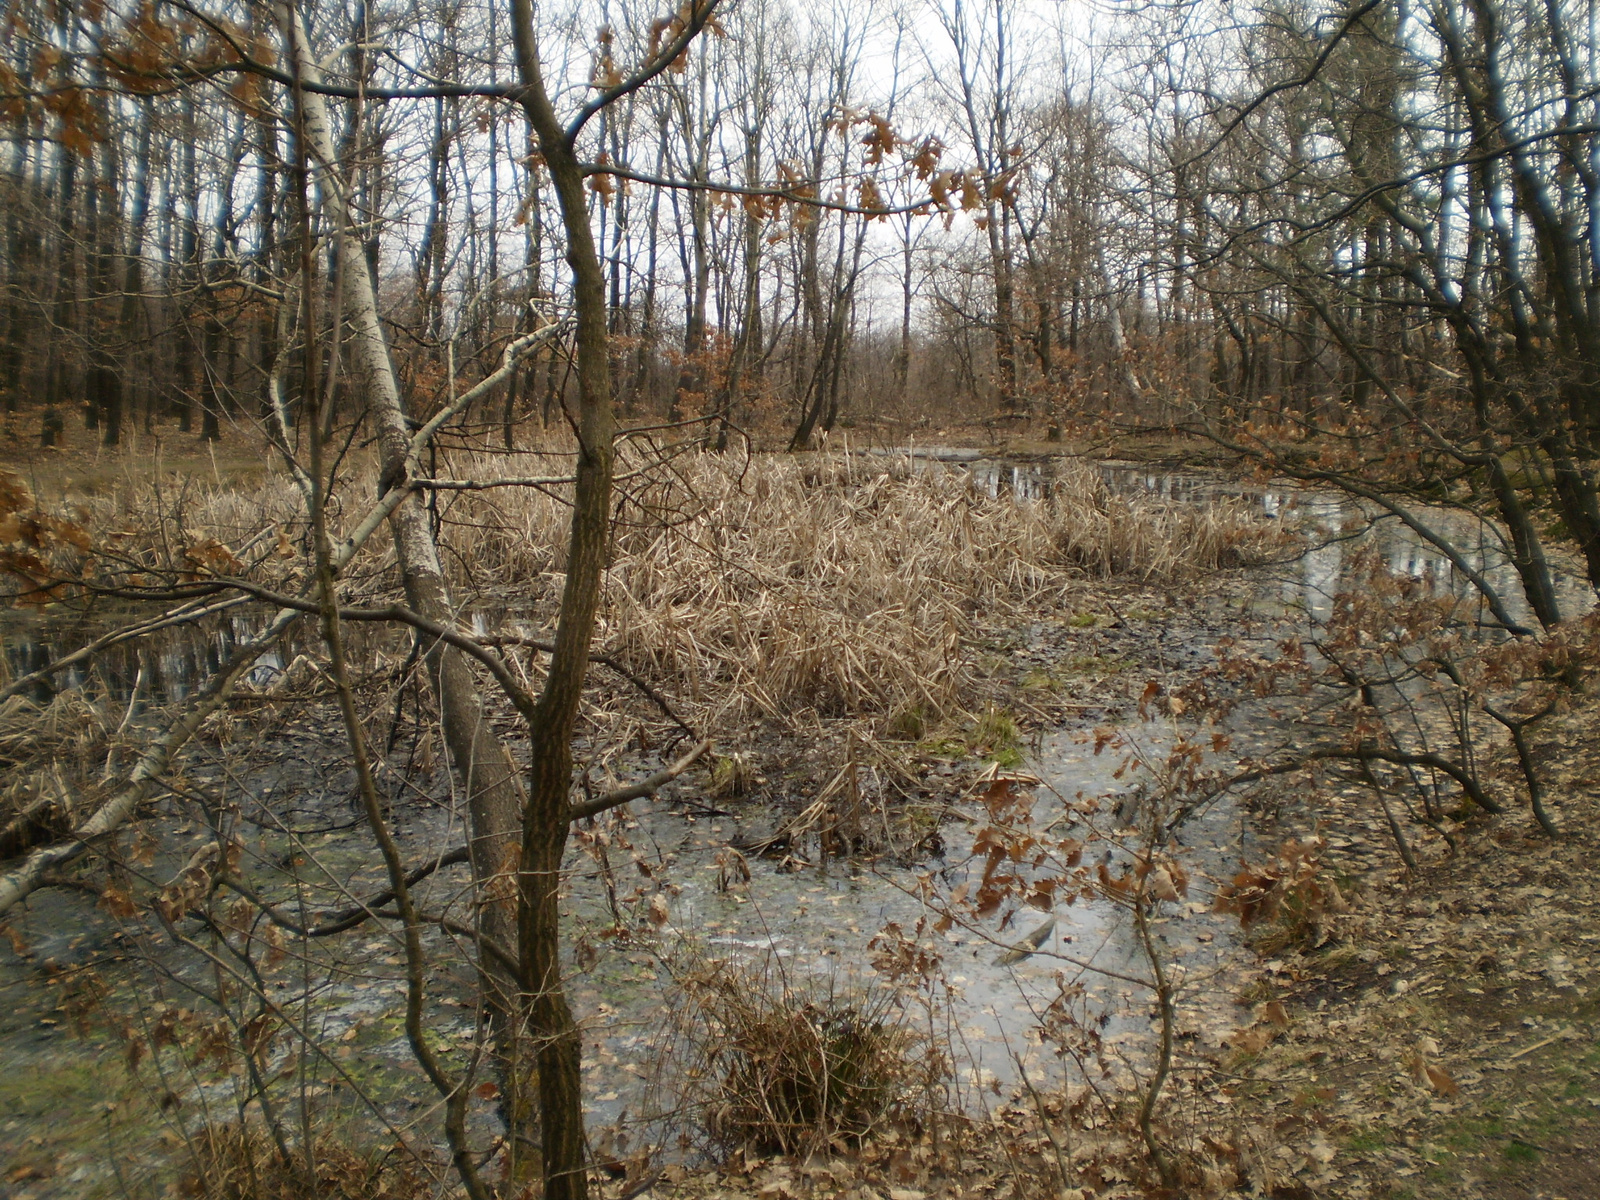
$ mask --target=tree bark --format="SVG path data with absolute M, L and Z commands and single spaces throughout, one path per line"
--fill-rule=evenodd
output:
M 436 641 L 426 654 L 429 678 L 439 705 L 447 750 L 465 789 L 472 826 L 470 843 L 478 902 L 475 913 L 484 936 L 509 946 L 515 938 L 515 883 L 524 797 L 511 756 L 490 726 L 473 673 L 459 651 Z M 349 221 L 346 193 L 336 167 L 332 125 L 323 96 L 307 89 L 304 93 L 306 143 L 320 175 L 322 205 L 338 235 L 341 260 L 343 315 L 350 329 L 348 361 L 354 389 L 376 425 L 382 485 L 390 490 L 409 486 L 411 434 L 379 316 L 376 291 L 363 248 Z M 525 1150 L 536 1120 L 530 1092 L 531 1080 L 519 1014 L 518 983 L 489 955 L 479 956 L 494 1020 L 503 1109 L 510 1137 L 513 1176 L 520 1176 L 529 1160 Z M 418 614 L 443 624 L 453 621 L 454 611 L 423 498 L 413 493 L 400 500 L 389 519 L 408 603 Z M 298 16 L 285 8 L 286 37 L 303 81 L 319 84 L 321 77 Z
M 520 88 L 517 98 L 548 167 L 562 214 L 575 296 L 578 398 L 574 426 L 578 441 L 575 491 L 565 580 L 548 675 L 531 723 L 531 761 L 519 876 L 518 945 L 524 990 L 538 1058 L 546 1200 L 585 1200 L 588 1191 L 581 1101 L 580 1036 L 564 993 L 560 957 L 559 875 L 570 824 L 571 744 L 599 601 L 608 534 L 615 434 L 604 275 L 589 222 L 582 165 L 552 106 L 539 62 L 531 0 L 512 0 L 512 19 Z

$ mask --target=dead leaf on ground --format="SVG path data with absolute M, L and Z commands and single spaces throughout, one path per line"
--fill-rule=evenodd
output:
M 1442 1096 L 1456 1096 L 1461 1089 L 1447 1070 L 1429 1060 L 1429 1053 L 1438 1053 L 1437 1043 L 1431 1038 L 1422 1038 L 1410 1058 L 1409 1065 L 1414 1077 L 1419 1085 L 1430 1088 Z

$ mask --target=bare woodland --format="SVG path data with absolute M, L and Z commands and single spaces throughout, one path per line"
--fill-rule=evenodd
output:
M 1470 904 L 1456 878 L 1510 843 L 1578 862 L 1594 827 L 1587 752 L 1600 580 L 1600 85 L 1593 4 L 1500 0 L 1026 5 L 1010 0 L 794 5 L 778 0 L 372 3 L 9 0 L 0 68 L 0 456 L 0 584 L 11 607 L 0 699 L 0 908 L 17 960 L 5 986 L 48 988 L 121 1054 L 176 1146 L 96 1195 L 632 1198 L 741 1163 L 743 1186 L 780 1199 L 832 1190 L 914 1200 L 985 1172 L 1024 1195 L 1418 1195 L 1335 1163 L 1326 1120 L 1242 1117 L 1251 1082 L 1311 1007 L 1288 979 L 1364 969 L 1390 903 Z M 693 820 L 761 808 L 762 831 L 714 847 L 715 895 L 753 901 L 764 873 L 883 870 L 924 908 L 861 936 L 879 990 L 852 1000 L 715 956 L 656 953 L 688 909 L 644 809 Z M 1066 1072 L 1038 1089 L 1019 1054 L 1004 1165 L 962 1089 L 946 955 L 957 934 L 1061 973 L 1030 1034 Z M 594 972 L 655 955 L 663 970 L 661 1085 L 676 1097 L 639 1129 L 587 1123 Z M 354 978 L 383 981 L 406 1073 L 357 1077 L 331 995 Z M 1023 745 L 1066 728 L 1121 765 L 1102 792 L 1056 788 Z M 1323 601 L 1261 616 L 1260 582 L 1321 555 L 1345 555 Z M 1121 492 L 1098 463 L 1139 459 L 1219 492 L 1203 505 Z M 1047 466 L 1034 495 L 916 457 L 919 444 Z M 1437 1107 L 1469 1090 L 1431 1034 L 1406 1043 L 1410 1087 Z M 1073 905 L 1113 913 L 1130 958 L 1113 967 L 1056 937 Z M 1237 954 L 1204 973 L 1177 961 L 1174 921 L 1209 911 Z M 1538 1178 L 1583 1196 L 1584 1117 Z M 82 930 L 112 957 L 39 960 L 30 944 Z M 1110 983 L 1144 1036 L 1128 1050 L 1086 978 Z M 1548 985 L 1577 1006 L 1587 961 L 1567 934 L 1539 932 L 1578 964 Z M 180 637 L 213 647 L 181 686 L 167 663 Z M 1250 950 L 1307 963 L 1241 987 Z M 1337 508 L 1336 518 L 1265 519 L 1263 488 L 1294 509 Z M 330 843 L 301 831 L 318 784 Z M 25 1163 L 8 1182 L 22 1188 L 70 1186 Z M 1193 1050 L 1227 1012 L 1216 1054 Z

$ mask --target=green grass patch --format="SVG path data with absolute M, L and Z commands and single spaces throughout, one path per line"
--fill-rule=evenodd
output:
M 1020 767 L 1025 761 L 1021 732 L 1014 716 L 999 706 L 991 704 L 974 722 L 957 736 L 949 734 L 925 739 L 917 745 L 920 753 L 933 758 L 955 759 L 979 758 L 1008 770 Z
M 111 1165 L 116 1159 L 127 1165 L 149 1159 L 164 1125 L 150 1096 L 129 1076 L 120 1047 L 98 1043 L 67 1043 L 64 1038 L 59 1050 L 0 1073 L 0 1161 L 8 1162 L 10 1172 L 34 1171 L 34 1177 L 54 1186 L 80 1167 L 88 1167 L 88 1178 L 72 1185 L 76 1195 L 94 1200 L 122 1195 Z
M 965 739 L 951 736 L 930 739 L 919 743 L 918 750 L 926 756 L 941 759 L 959 760 L 968 756 L 970 748 Z
M 899 707 L 891 715 L 886 723 L 885 731 L 888 736 L 899 740 L 917 742 L 926 737 L 930 724 L 929 714 L 924 703 L 918 702 Z
M 1380 1127 L 1355 1132 L 1346 1139 L 1346 1146 L 1353 1152 L 1366 1152 L 1386 1148 L 1391 1142 L 1392 1136 L 1389 1130 Z
M 973 752 L 1005 769 L 1014 769 L 1024 762 L 1019 728 L 1012 713 L 991 704 L 980 717 L 969 736 Z
M 1069 656 L 1063 659 L 1057 669 L 1064 674 L 1080 676 L 1120 674 L 1129 670 L 1134 666 L 1132 660 L 1119 656 L 1099 656 L 1087 654 Z

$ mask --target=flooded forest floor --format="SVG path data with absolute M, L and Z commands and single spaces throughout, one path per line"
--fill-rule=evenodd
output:
M 573 1002 L 585 1024 L 586 1096 L 602 1195 L 840 1200 L 1105 1197 L 1163 1194 L 1133 1122 L 1157 1029 L 1149 996 L 1115 982 L 1145 965 L 1125 923 L 1086 903 L 1040 927 L 1029 909 L 963 910 L 987 796 L 1027 792 L 1038 828 L 1095 826 L 1113 871 L 1137 859 L 1140 804 L 1171 785 L 1174 747 L 1204 743 L 1193 760 L 1218 773 L 1304 738 L 1303 712 L 1246 697 L 1212 719 L 1171 701 L 1202 686 L 1224 693 L 1217 646 L 1273 647 L 1290 630 L 1305 572 L 1257 501 L 1207 477 L 1165 484 L 1161 504 L 1225 504 L 1222 562 L 1183 568 L 1184 527 L 1160 517 L 1167 546 L 1051 544 L 1045 583 L 974 585 L 938 639 L 918 640 L 933 611 L 857 619 L 886 646 L 828 642 L 863 657 L 791 677 L 742 663 L 751 645 L 721 619 L 750 600 L 680 595 L 689 617 L 612 613 L 611 639 L 717 747 L 704 766 L 575 839 L 568 893 Z M 1346 773 L 1230 793 L 1163 841 L 1191 877 L 1183 898 L 1154 911 L 1155 954 L 1184 972 L 1175 1010 L 1176 1068 L 1157 1113 L 1158 1138 L 1190 1156 L 1181 1194 L 1198 1196 L 1600 1198 L 1600 812 L 1600 706 L 1581 696 L 1533 732 L 1560 838 L 1544 837 L 1517 805 L 1498 816 L 1459 810 L 1440 828 L 1413 830 L 1409 868 L 1371 791 Z M 193 1027 L 212 968 L 147 912 L 144 901 L 211 839 L 218 811 L 237 823 L 251 876 L 276 901 L 327 914 L 383 887 L 312 645 L 291 644 L 196 745 L 110 867 L 78 870 L 7 919 L 0 963 L 0 1191 L 9 1199 L 217 1194 L 202 1131 L 233 1121 L 243 1065 Z M 723 975 L 798 992 L 871 990 L 886 927 L 939 951 L 938 1001 L 918 1050 L 951 1060 L 937 1112 L 800 1153 L 718 1142 L 674 1058 L 701 1052 L 705 1016 L 682 998 Z M 396 944 L 372 925 L 318 947 L 267 954 L 264 985 L 294 996 L 305 1052 L 262 1041 L 246 1052 L 333 1137 L 428 1151 L 439 1112 L 401 1036 Z M 413 681 L 404 641 L 358 642 L 375 742 L 389 748 L 380 781 L 407 861 L 425 861 L 460 844 L 461 811 Z M 648 774 L 682 733 L 633 688 L 598 667 L 579 752 L 596 787 Z M 1312 845 L 1340 903 L 1242 927 L 1213 903 L 1242 865 L 1270 859 L 1282 844 Z M 483 1045 L 472 975 L 439 932 L 427 1017 L 440 1051 L 465 1071 Z M 842 532 L 899 502 L 848 467 L 829 467 L 821 483 L 855 497 L 818 561 L 854 553 Z M 939 483 L 929 503 L 1044 504 L 1021 476 L 979 469 L 954 489 Z M 475 611 L 483 631 L 539 632 L 538 600 L 484 590 Z M 215 628 L 162 659 L 173 698 L 206 674 L 207 638 L 229 644 L 239 631 Z M 437 1193 L 449 1176 L 423 1168 L 326 1194 L 380 1198 Z M 464 867 L 433 873 L 418 892 L 435 911 L 464 913 Z M 8 645 L 66 646 L 59 622 L 8 625 Z M 1086 504 L 1109 529 L 1128 515 L 1110 474 Z M 123 663 L 98 679 L 113 707 L 129 704 L 140 662 Z M 961 683 L 917 700 L 917 682 L 958 661 Z M 832 612 L 817 614 L 790 649 L 835 637 Z M 635 600 L 655 585 L 627 560 L 618 574 Z M 493 1120 L 482 1105 L 476 1130 L 492 1154 Z M 975 558 L 998 582 L 1020 569 Z

